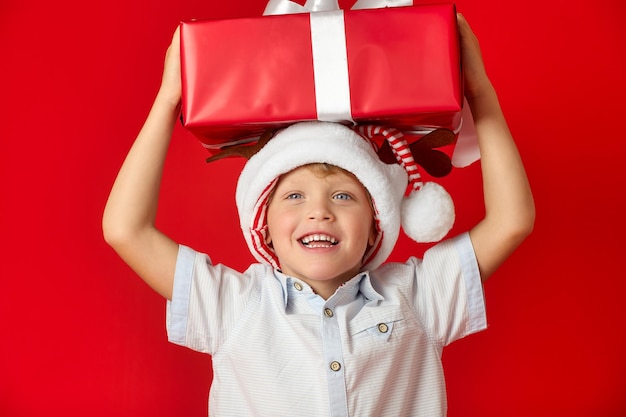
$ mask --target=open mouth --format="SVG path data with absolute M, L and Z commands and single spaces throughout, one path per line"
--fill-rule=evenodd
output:
M 300 241 L 305 247 L 312 248 L 326 248 L 331 247 L 338 244 L 338 241 L 333 237 L 329 235 L 321 234 L 314 234 L 303 237 Z

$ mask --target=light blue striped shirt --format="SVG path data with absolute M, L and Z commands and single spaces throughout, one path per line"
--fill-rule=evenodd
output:
M 464 234 L 428 249 L 423 259 L 411 258 L 406 263 L 388 263 L 374 271 L 361 273 L 343 285 L 327 301 L 316 295 L 307 284 L 260 264 L 254 264 L 242 274 L 222 265 L 212 265 L 208 257 L 184 246 L 180 246 L 172 301 L 168 302 L 167 317 L 169 341 L 212 355 L 214 376 L 209 398 L 209 416 L 312 416 L 444 416 L 446 412 L 446 393 L 441 357 L 443 347 L 453 341 L 486 327 L 483 293 L 478 268 L 469 235 Z

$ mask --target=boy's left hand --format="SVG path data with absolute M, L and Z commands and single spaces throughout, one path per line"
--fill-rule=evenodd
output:
M 457 20 L 459 28 L 461 43 L 461 57 L 464 76 L 465 90 L 465 94 L 468 99 L 472 99 L 478 95 L 483 91 L 490 86 L 490 81 L 487 76 L 478 39 L 473 32 L 464 16 L 460 13 L 457 13 Z

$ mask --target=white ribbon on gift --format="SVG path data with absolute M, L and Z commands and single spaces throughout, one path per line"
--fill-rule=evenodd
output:
M 318 12 L 326 13 L 311 13 L 311 30 L 314 66 L 315 85 L 318 120 L 329 121 L 349 121 L 353 123 L 351 112 L 350 95 L 343 13 L 340 9 L 337 0 L 307 0 L 303 6 L 289 0 L 269 0 L 263 15 L 270 15 Z M 466 99 L 462 111 L 462 123 L 452 157 L 452 164 L 456 167 L 465 167 L 481 158 L 473 118 Z M 357 0 L 351 9 L 362 9 L 392 7 L 409 6 L 413 5 L 413 0 Z
M 343 122 L 347 121 L 355 124 L 352 118 L 345 32 L 344 15 L 342 10 L 310 13 L 310 20 L 314 74 L 314 81 L 316 101 L 317 119 L 323 121 Z

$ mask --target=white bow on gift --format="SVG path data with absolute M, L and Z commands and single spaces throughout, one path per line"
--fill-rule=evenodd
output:
M 339 10 L 338 0 L 307 0 L 305 4 L 301 5 L 292 1 L 286 0 L 269 0 L 263 15 L 285 14 L 307 12 Z M 413 5 L 413 0 L 357 0 L 351 9 L 355 10 L 359 9 L 380 8 L 388 7 L 409 6 Z
M 480 155 L 476 133 L 473 118 L 467 100 L 465 100 L 462 115 L 462 123 L 452 157 L 452 164 L 456 167 L 465 167 L 480 159 Z M 307 0 L 303 6 L 290 0 L 269 0 L 263 15 L 272 15 L 328 11 L 340 10 L 338 0 Z M 353 10 L 390 7 L 413 6 L 413 0 L 357 0 L 351 9 Z M 335 93 L 339 90 L 335 89 Z

